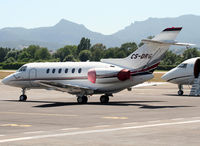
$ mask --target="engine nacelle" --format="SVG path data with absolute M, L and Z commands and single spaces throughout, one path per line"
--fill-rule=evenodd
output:
M 110 67 L 108 68 L 94 68 L 89 70 L 88 73 L 88 80 L 92 82 L 93 83 L 110 83 L 120 81 L 124 81 L 130 79 L 131 75 L 130 71 L 126 69 L 114 68 Z

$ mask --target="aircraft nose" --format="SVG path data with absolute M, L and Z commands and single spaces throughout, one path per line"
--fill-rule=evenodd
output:
M 169 79 L 169 73 L 165 73 L 161 78 L 166 81 Z
M 2 80 L 2 83 L 6 85 L 9 85 L 13 79 L 15 79 L 13 75 L 12 74 L 6 77 Z

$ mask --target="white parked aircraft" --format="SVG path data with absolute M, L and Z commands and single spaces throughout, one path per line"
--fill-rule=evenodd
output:
M 166 80 L 168 82 L 175 83 L 173 84 L 178 84 L 179 92 L 178 90 L 178 95 L 183 95 L 183 85 L 193 85 L 195 83 L 195 79 L 198 80 L 200 71 L 200 57 L 196 57 L 198 58 L 192 58 L 187 60 L 183 62 L 175 68 L 171 70 L 162 76 L 162 79 Z M 195 95 L 193 94 L 191 93 L 191 95 Z M 197 91 L 199 90 L 198 88 Z
M 109 96 L 112 96 L 112 94 L 120 91 L 126 89 L 131 89 L 131 87 L 144 82 L 153 78 L 153 71 L 155 70 L 163 56 L 163 55 L 168 49 L 172 45 L 176 45 L 187 46 L 190 44 L 178 43 L 174 41 L 176 37 L 182 28 L 180 27 L 167 28 L 160 33 L 151 40 L 147 39 L 141 41 L 145 44 L 127 57 L 122 59 L 103 59 L 99 62 L 71 62 L 39 63 L 30 63 L 26 64 L 19 69 L 16 73 L 12 74 L 1 81 L 4 83 L 4 84 L 17 87 L 22 88 L 22 94 L 19 99 L 19 101 L 24 101 L 28 98 L 25 94 L 26 89 L 35 89 L 39 88 L 48 89 L 52 89 L 65 92 L 76 95 L 78 103 L 87 103 L 88 99 L 87 96 L 95 94 L 103 94 L 100 99 L 101 103 L 109 103 Z

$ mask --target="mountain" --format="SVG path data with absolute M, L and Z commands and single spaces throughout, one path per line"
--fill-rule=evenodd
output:
M 200 22 L 200 16 L 190 15 L 184 15 L 179 17 L 173 18 L 150 18 L 144 21 L 137 21 L 128 26 L 121 30 L 111 35 L 103 35 L 103 34 L 91 31 L 83 25 L 71 22 L 64 19 L 60 20 L 56 25 L 49 27 L 42 27 L 30 29 L 23 28 L 17 27 L 19 28 L 6 28 L 0 29 L 0 46 L 5 47 L 18 48 L 22 48 L 29 45 L 34 44 L 46 47 L 50 49 L 56 49 L 64 46 L 65 45 L 78 45 L 82 37 L 90 38 L 92 44 L 98 43 L 102 43 L 109 47 L 119 46 L 123 43 L 133 41 L 139 43 L 141 39 L 147 38 L 148 36 L 152 36 L 158 33 L 162 30 L 167 27 L 178 26 L 182 26 L 183 29 L 177 39 L 181 42 L 188 42 L 196 44 L 200 47 L 200 40 L 197 38 L 200 33 L 200 28 L 199 30 Z
M 153 36 L 158 33 L 165 28 L 170 27 L 178 27 L 176 26 L 183 27 L 183 28 L 179 35 L 178 34 L 177 40 L 183 42 L 188 42 L 196 44 L 199 46 L 200 46 L 200 42 L 199 38 L 200 32 L 200 16 L 190 15 L 184 15 L 179 17 L 173 18 L 150 18 L 144 21 L 136 21 L 136 22 L 117 32 L 113 34 L 114 37 L 119 38 L 124 42 L 125 41 L 131 41 L 140 42 L 140 40 L 148 37 L 149 36 Z
M 51 27 L 43 27 L 31 29 L 21 28 L 4 28 L 0 30 L 0 46 L 6 47 L 17 48 L 21 48 L 32 44 L 36 44 L 42 46 L 48 47 L 50 49 L 56 49 L 64 46 L 65 45 L 77 45 L 80 41 L 82 37 L 85 37 L 90 38 L 92 44 L 99 43 L 103 43 L 109 46 L 115 45 L 119 46 L 122 42 L 118 39 L 113 36 L 109 35 L 105 35 L 95 32 L 93 32 L 86 28 L 84 25 L 78 24 L 62 19 L 60 22 L 55 25 Z

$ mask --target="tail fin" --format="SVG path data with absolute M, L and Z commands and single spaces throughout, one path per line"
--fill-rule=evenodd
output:
M 175 27 L 171 28 L 167 28 L 157 35 L 151 40 L 145 39 L 147 40 L 142 40 L 144 44 L 144 45 L 139 48 L 134 52 L 127 57 L 123 59 L 102 59 L 101 62 L 108 63 L 116 65 L 132 70 L 145 69 L 152 70 L 156 68 L 167 50 L 168 50 L 171 45 L 179 45 L 179 44 L 175 42 L 175 40 L 179 32 L 181 31 L 182 27 L 178 27 L 174 28 Z M 181 45 L 187 45 L 182 43 Z

